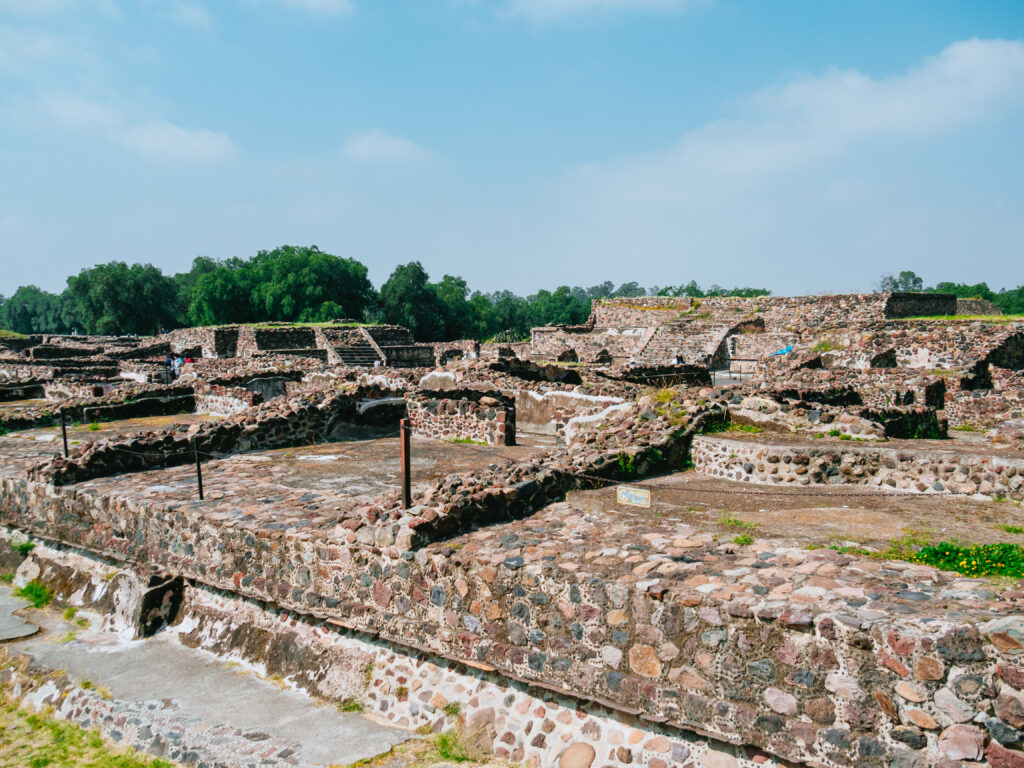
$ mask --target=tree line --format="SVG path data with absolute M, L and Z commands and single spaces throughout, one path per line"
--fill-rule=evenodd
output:
M 179 327 L 279 321 L 309 323 L 343 320 L 408 326 L 417 341 L 440 341 L 464 338 L 514 340 L 528 338 L 530 327 L 554 324 L 579 324 L 587 321 L 592 299 L 654 295 L 703 297 L 715 295 L 768 296 L 767 289 L 711 287 L 705 290 L 693 282 L 677 286 L 644 288 L 634 281 L 616 287 L 610 280 L 588 288 L 562 286 L 523 297 L 506 290 L 490 293 L 472 292 L 463 278 L 449 275 L 434 283 L 418 261 L 398 266 L 377 291 L 369 280 L 367 267 L 355 259 L 343 258 L 309 247 L 285 246 L 244 259 L 195 258 L 189 271 L 167 276 L 154 265 L 115 261 L 86 269 L 69 278 L 62 293 L 50 293 L 33 285 L 20 287 L 7 299 L 0 295 L 0 327 L 20 333 L 153 334 Z
M 991 302 L 1005 314 L 1024 314 L 1024 285 L 1013 289 L 1003 289 L 997 292 L 990 289 L 985 282 L 975 284 L 959 283 L 944 281 L 930 287 L 926 287 L 922 278 L 912 271 L 904 270 L 895 275 L 887 274 L 882 277 L 879 283 L 879 290 L 883 292 L 921 292 L 955 294 L 958 298 L 971 299 L 983 299 Z

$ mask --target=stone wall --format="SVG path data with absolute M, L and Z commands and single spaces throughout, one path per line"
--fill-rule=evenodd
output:
M 0 383 L 0 402 L 6 402 L 24 400 L 45 397 L 44 382 L 34 381 L 29 380 L 13 383 Z
M 773 355 L 798 341 L 797 335 L 788 333 L 741 333 L 730 336 L 728 340 L 729 358 L 729 370 L 746 372 L 756 370 L 756 365 L 749 362 L 751 360 L 761 360 Z
M 49 403 L 0 415 L 0 425 L 8 429 L 25 429 L 59 423 L 59 414 L 62 408 L 68 421 L 86 423 L 96 421 L 107 421 L 194 412 L 195 399 L 192 387 L 175 386 L 151 388 L 125 384 L 102 397 Z
M 52 400 L 84 400 L 105 397 L 121 387 L 125 386 L 125 381 L 101 382 L 86 382 L 65 379 L 48 382 L 44 385 L 45 398 Z
M 515 400 L 502 393 L 476 390 L 460 390 L 428 391 L 420 390 L 406 395 L 408 417 L 416 434 L 441 440 L 469 441 L 491 445 L 515 445 L 516 425 L 516 411 Z
M 524 389 L 517 392 L 515 403 L 516 407 L 517 431 L 555 436 L 564 443 L 566 425 L 575 417 L 592 416 L 602 412 L 610 406 L 621 404 L 625 401 L 621 398 L 586 395 L 574 392 L 551 391 L 540 394 Z
M 914 317 L 941 316 L 955 315 L 958 311 L 958 298 L 953 294 L 923 293 L 891 293 L 885 307 L 885 316 L 892 319 Z
M 436 365 L 443 366 L 453 360 L 464 360 L 479 359 L 481 355 L 481 342 L 474 340 L 459 340 L 446 342 L 437 342 L 430 344 L 434 351 Z
M 18 361 L 0 360 L 0 382 L 35 382 L 53 379 L 55 372 L 54 367 L 31 365 Z
M 862 574 L 864 588 L 850 587 L 852 597 L 873 589 L 872 579 L 897 566 L 904 589 L 966 589 L 923 565 L 870 563 L 829 550 L 810 552 L 773 547 L 743 558 L 709 542 L 651 542 L 679 555 L 654 561 L 657 571 L 637 557 L 638 572 L 593 573 L 595 565 L 566 569 L 540 558 L 527 562 L 528 544 L 509 550 L 433 547 L 397 559 L 352 539 L 303 531 L 254 533 L 242 525 L 216 525 L 194 506 L 98 495 L 82 487 L 70 491 L 5 477 L 0 488 L 0 515 L 23 531 L 150 567 L 402 645 L 457 659 L 564 696 L 577 696 L 637 718 L 634 732 L 600 763 L 618 768 L 662 756 L 663 741 L 649 741 L 643 730 L 689 731 L 747 746 L 746 756 L 764 764 L 762 750 L 795 763 L 829 766 L 932 766 L 949 753 L 941 739 L 956 737 L 959 712 L 994 712 L 995 728 L 1020 718 L 1019 641 L 1024 625 L 1011 605 L 1005 617 L 976 608 L 969 617 L 938 615 L 927 623 L 885 614 L 866 619 L 844 602 L 823 611 L 829 581 L 841 574 Z M 398 698 L 400 685 L 415 704 L 419 688 L 396 667 L 391 678 L 387 659 L 375 672 Z M 692 758 L 708 768 L 738 765 L 735 753 L 708 755 L 706 743 L 694 738 Z M 752 599 L 723 575 L 734 572 L 772 584 Z M 551 730 L 531 733 L 531 746 L 549 748 Z M 970 730 L 980 755 L 986 731 Z M 606 731 L 587 733 L 603 747 Z
M 428 344 L 421 345 L 395 346 L 381 346 L 386 359 L 386 364 L 391 367 L 410 368 L 433 367 L 435 363 L 434 348 Z
M 577 360 L 585 362 L 624 362 L 633 358 L 656 363 L 668 362 L 677 355 L 687 362 L 706 364 L 709 359 L 726 356 L 720 348 L 728 335 L 746 325 L 755 324 L 769 334 L 806 334 L 878 323 L 892 318 L 955 313 L 955 296 L 940 294 L 866 294 L 801 297 L 760 297 L 756 298 L 712 297 L 701 299 L 657 297 L 595 300 L 588 323 L 581 326 L 556 326 L 533 329 L 531 335 L 531 358 L 541 360 L 558 360 L 570 352 Z
M 531 331 L 530 357 L 534 360 L 543 361 L 558 361 L 563 359 L 567 350 L 572 351 L 576 361 L 594 363 L 610 364 L 614 362 L 623 362 L 634 356 L 642 347 L 645 341 L 645 327 L 600 329 L 579 331 L 563 327 L 551 328 L 536 328 Z
M 956 302 L 956 315 L 988 316 L 999 315 L 1003 312 L 994 304 L 988 300 L 978 299 L 974 299 L 958 298 Z
M 247 410 L 228 420 L 184 429 L 159 430 L 153 432 L 102 439 L 76 448 L 68 459 L 57 457 L 33 468 L 30 473 L 33 478 L 61 485 L 80 482 L 92 478 L 188 463 L 193 460 L 193 437 L 204 454 L 218 455 L 312 444 L 329 440 L 339 428 L 353 424 L 394 426 L 405 413 L 404 402 L 396 398 L 385 398 L 392 405 L 384 408 L 366 408 L 366 401 L 382 400 L 380 389 L 375 387 L 355 387 L 335 392 L 316 392 L 295 400 L 286 401 L 278 400 Z
M 238 355 L 239 326 L 222 326 L 220 327 L 204 327 L 177 329 L 169 333 L 171 346 L 174 352 L 179 354 L 187 350 L 199 349 L 201 358 L 232 358 Z
M 525 342 L 506 343 L 488 342 L 480 343 L 480 358 L 484 360 L 495 360 L 503 358 L 511 358 L 528 359 L 530 355 L 530 342 Z
M 217 416 L 232 416 L 264 402 L 263 394 L 241 387 L 229 387 L 205 384 L 196 386 L 196 394 L 195 413 Z
M 940 450 L 939 449 L 863 447 L 852 444 L 770 444 L 753 440 L 737 440 L 714 436 L 702 436 L 693 439 L 692 456 L 696 470 L 705 475 L 756 484 L 785 485 L 864 485 L 910 493 L 973 494 L 1008 498 L 1018 501 L 1024 499 L 1024 459 Z
M 904 405 L 925 405 L 938 409 L 944 408 L 946 400 L 946 379 L 918 369 L 804 369 L 789 372 L 763 384 L 760 391 L 768 396 L 817 402 L 835 402 L 837 395 L 842 402 L 850 404 L 863 404 L 875 408 Z M 856 393 L 856 397 L 849 397 L 850 392 Z

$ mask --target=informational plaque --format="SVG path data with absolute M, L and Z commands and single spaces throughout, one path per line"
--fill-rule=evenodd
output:
M 651 494 L 649 490 L 631 487 L 619 486 L 617 489 L 617 500 L 619 504 L 647 508 L 651 508 Z

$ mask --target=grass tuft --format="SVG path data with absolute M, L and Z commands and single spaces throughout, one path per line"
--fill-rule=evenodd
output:
M 729 513 L 725 513 L 718 519 L 717 523 L 729 530 L 738 531 L 756 531 L 761 525 L 755 522 L 745 521 Z
M 0 708 L 0 744 L 0 765 L 30 768 L 173 768 L 173 764 L 163 759 L 149 757 L 133 749 L 116 746 L 104 739 L 97 730 L 86 730 L 74 723 L 53 718 L 50 711 L 30 712 L 4 696 L 4 706 Z
M 22 556 L 26 556 L 31 553 L 35 547 L 35 543 L 28 540 L 16 542 L 12 541 L 9 544 L 10 548 Z
M 38 580 L 34 580 L 29 582 L 22 588 L 15 591 L 16 596 L 29 600 L 33 605 L 37 609 L 43 608 L 50 603 L 53 598 L 53 592 L 42 582 Z

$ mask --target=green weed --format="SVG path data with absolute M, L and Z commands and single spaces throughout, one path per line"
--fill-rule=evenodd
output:
M 764 428 L 752 425 L 740 424 L 732 423 L 726 431 L 731 432 L 748 433 L 753 434 L 764 433 Z
M 23 556 L 28 556 L 35 547 L 35 543 L 26 539 L 25 541 L 16 542 L 12 541 L 9 545 L 12 550 Z
M 458 732 L 453 730 L 438 734 L 436 741 L 436 746 L 438 754 L 442 759 L 458 763 L 472 760 L 467 751 Z
M 34 580 L 29 582 L 22 588 L 15 591 L 16 596 L 29 600 L 36 609 L 42 608 L 49 604 L 53 598 L 53 593 L 44 583 L 38 580 Z
M 760 527 L 760 523 L 745 521 L 736 517 L 730 513 L 724 513 L 716 522 L 729 530 L 736 530 L 755 531 Z
M 1007 524 L 1000 524 L 996 526 L 996 527 L 1008 533 L 1013 534 L 1024 534 L 1024 527 L 1020 526 L 1013 525 Z
M 95 730 L 86 730 L 74 723 L 53 718 L 49 711 L 33 713 L 9 702 L 5 707 L 0 708 L 0 732 L 4 733 L 1 764 L 31 768 L 158 768 L 173 768 L 172 763 L 162 759 L 153 758 L 129 748 L 118 747 L 108 742 Z
M 635 474 L 636 470 L 636 456 L 620 452 L 618 455 L 617 460 L 619 472 L 628 476 Z
M 740 534 L 733 538 L 733 543 L 741 546 L 745 546 L 750 545 L 754 541 L 753 537 L 747 534 Z
M 934 546 L 926 546 L 907 559 L 913 562 L 923 563 L 948 571 L 954 571 L 966 577 L 1002 576 L 1013 578 L 1024 578 L 1024 546 L 1010 543 L 986 544 L 976 544 L 966 547 L 955 543 L 943 542 Z

